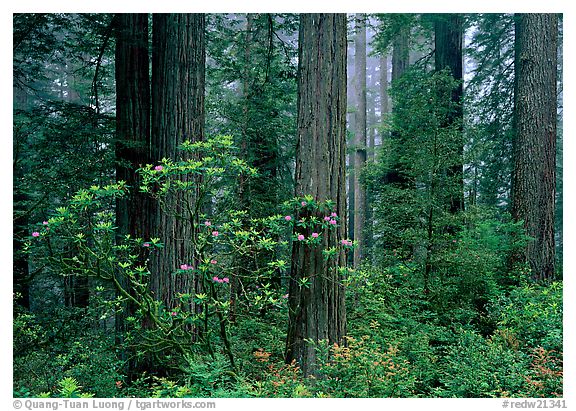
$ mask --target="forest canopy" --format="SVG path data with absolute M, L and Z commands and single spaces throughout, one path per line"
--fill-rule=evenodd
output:
M 13 21 L 13 397 L 318 397 L 447 397 L 563 397 L 563 19 L 561 14 L 418 14 L 264 13 L 194 14 L 15 13 Z

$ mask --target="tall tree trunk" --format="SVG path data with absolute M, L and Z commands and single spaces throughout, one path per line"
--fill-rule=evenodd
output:
M 347 60 L 347 103 L 348 107 L 347 112 L 348 137 L 351 141 L 346 141 L 350 143 L 347 150 L 347 168 L 348 172 L 347 179 L 347 187 L 348 233 L 348 238 L 354 239 L 354 222 L 355 208 L 354 210 L 355 199 L 354 180 L 355 182 L 354 163 L 354 153 L 352 149 L 352 144 L 355 138 L 356 124 L 355 108 L 357 104 L 356 99 L 355 87 L 356 81 L 355 67 L 353 53 L 353 48 L 349 43 L 347 50 L 348 57 Z M 353 258 L 354 254 L 350 253 L 348 257 L 349 263 L 353 265 Z
M 364 233 L 366 214 L 366 191 L 365 187 L 361 182 L 361 177 L 366 161 L 366 146 L 367 138 L 366 134 L 367 126 L 366 103 L 366 25 L 364 14 L 357 14 L 355 22 L 356 29 L 355 44 L 355 81 L 356 101 L 357 105 L 355 113 L 355 125 L 356 129 L 354 143 L 354 191 L 355 195 L 354 200 L 354 239 L 357 245 L 354 250 L 354 267 L 357 268 L 364 257 L 365 251 L 365 237 Z
M 377 129 L 376 107 L 377 91 L 376 79 L 377 75 L 376 66 L 375 64 L 371 66 L 371 72 L 370 81 L 368 88 L 370 91 L 367 106 L 367 122 L 368 134 L 367 141 L 368 139 L 367 152 L 367 161 L 373 163 L 375 162 L 375 152 Z
M 380 56 L 380 73 L 379 85 L 380 105 L 380 122 L 383 123 L 386 119 L 387 114 L 390 112 L 388 90 L 389 83 L 388 62 L 388 55 Z M 385 143 L 384 142 L 385 136 L 389 136 L 389 132 L 381 132 L 381 144 Z
M 376 159 L 376 131 L 378 121 L 376 115 L 377 94 L 378 58 L 372 58 L 367 64 L 370 75 L 370 80 L 368 85 L 367 112 L 368 141 L 367 162 L 374 164 Z M 366 256 L 371 255 L 371 250 L 373 246 L 374 235 L 373 230 L 374 225 L 373 216 L 374 195 L 372 186 L 366 185 L 366 213 L 365 224 Z
M 443 126 L 448 127 L 456 124 L 460 132 L 460 141 L 455 143 L 458 143 L 457 151 L 458 161 L 448 171 L 448 175 L 453 178 L 455 185 L 451 190 L 450 197 L 450 211 L 453 213 L 464 210 L 463 156 L 463 137 L 462 133 L 463 117 L 462 101 L 463 93 L 463 70 L 462 66 L 463 60 L 462 48 L 463 40 L 463 16 L 460 14 L 448 14 L 444 15 L 439 15 L 435 21 L 435 71 L 441 71 L 447 69 L 451 75 L 459 84 L 453 89 L 451 102 L 453 107 L 448 116 L 447 122 Z
M 318 201 L 333 200 L 342 225 L 335 230 L 324 233 L 322 247 L 311 247 L 296 241 L 293 245 L 289 300 L 289 323 L 286 348 L 286 362 L 296 361 L 306 375 L 313 374 L 316 368 L 316 350 L 307 340 L 317 341 L 326 340 L 330 343 L 342 343 L 346 330 L 346 318 L 343 279 L 337 267 L 345 264 L 344 252 L 339 253 L 336 259 L 327 261 L 322 252 L 322 248 L 336 246 L 346 233 L 345 155 L 346 151 L 346 14 L 302 14 L 300 18 L 299 45 L 298 110 L 298 134 L 296 154 L 295 191 L 296 196 L 311 195 Z M 302 286 L 300 281 L 307 278 L 309 286 Z M 310 232 L 301 232 L 308 237 Z
M 129 197 L 117 201 L 116 220 L 119 236 L 128 234 L 137 238 L 150 239 L 151 202 L 149 196 L 138 191 L 142 181 L 136 171 L 139 167 L 150 163 L 150 88 L 148 38 L 148 14 L 118 14 L 117 18 L 115 63 L 116 83 L 116 156 L 117 162 L 116 175 L 117 181 L 125 181 L 131 189 Z
M 15 301 L 23 307 L 30 309 L 30 277 L 28 256 L 25 250 L 26 239 L 29 234 L 29 211 L 25 205 L 30 200 L 29 196 L 21 187 L 21 182 L 24 181 L 26 174 L 26 169 L 22 161 L 21 147 L 26 146 L 28 138 L 24 133 L 17 133 L 15 128 L 13 150 L 13 265 L 13 291 L 17 297 Z M 24 89 L 20 87 L 13 87 L 13 96 L 14 100 L 13 104 L 15 116 L 18 111 L 28 109 L 28 96 Z
M 136 170 L 143 165 L 150 163 L 150 88 L 148 38 L 148 14 L 117 14 L 115 32 L 116 39 L 115 62 L 116 90 L 116 181 L 125 181 L 130 188 L 129 197 L 116 200 L 116 220 L 118 240 L 121 243 L 126 235 L 136 238 L 150 239 L 151 218 L 153 214 L 152 202 L 149 196 L 140 192 L 141 179 Z M 136 307 L 128 301 L 122 311 L 116 317 L 117 342 L 121 344 L 125 329 L 125 318 L 135 314 Z M 127 360 L 126 371 L 131 380 L 138 366 L 133 360 Z M 118 282 L 128 293 L 132 293 L 127 278 L 119 277 Z M 147 249 L 143 248 L 139 257 L 139 263 L 144 263 L 147 257 Z M 131 353 L 122 353 L 126 361 Z
M 392 61 L 392 68 L 391 81 L 393 82 L 399 79 L 405 73 L 409 66 L 409 47 L 410 27 L 401 27 L 393 42 Z M 399 138 L 396 132 L 392 132 L 390 138 L 397 143 L 393 144 L 392 153 L 392 165 L 391 169 L 387 174 L 385 179 L 387 184 L 394 184 L 401 188 L 406 188 L 408 184 L 407 178 L 403 172 L 400 157 L 401 144 L 398 140 Z
M 409 66 L 409 46 L 410 28 L 406 26 L 400 28 L 399 32 L 393 40 L 392 63 L 392 82 L 398 79 L 405 73 Z
M 525 256 L 519 259 L 529 262 L 534 280 L 549 280 L 554 278 L 555 266 L 554 228 L 555 214 L 557 95 L 556 85 L 557 73 L 558 17 L 554 14 L 520 14 L 516 16 L 515 55 L 515 134 L 513 142 L 514 163 L 512 199 L 512 214 L 517 221 L 522 220 L 527 233 L 533 240 L 529 241 L 525 250 Z
M 159 161 L 163 158 L 186 158 L 177 148 L 186 140 L 195 141 L 203 140 L 204 135 L 205 33 L 205 16 L 201 14 L 154 14 L 153 19 L 152 98 L 152 139 L 151 143 L 153 160 Z M 157 209 L 153 222 L 154 236 L 160 238 L 165 247 L 160 252 L 154 253 L 150 263 L 151 273 L 151 289 L 157 299 L 161 301 L 169 308 L 178 305 L 177 293 L 197 293 L 201 284 L 200 278 L 191 274 L 173 275 L 181 264 L 197 267 L 195 252 L 192 248 L 191 239 L 198 234 L 198 215 L 194 215 L 194 206 L 198 193 L 181 192 L 170 195 L 163 200 L 163 207 Z M 184 176 L 189 181 L 194 177 Z

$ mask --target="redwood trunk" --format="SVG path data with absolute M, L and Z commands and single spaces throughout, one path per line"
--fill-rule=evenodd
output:
M 435 22 L 435 67 L 436 71 L 441 71 L 447 69 L 452 77 L 460 83 L 453 89 L 451 101 L 452 108 L 444 125 L 446 127 L 456 125 L 460 132 L 461 140 L 458 142 L 457 153 L 458 158 L 455 164 L 449 168 L 448 175 L 452 177 L 455 183 L 451 188 L 450 201 L 450 210 L 452 214 L 464 210 L 463 156 L 463 139 L 462 135 L 463 113 L 462 105 L 463 89 L 463 56 L 462 52 L 463 36 L 463 16 L 459 14 L 447 14 L 438 16 Z
M 116 181 L 125 181 L 130 188 L 129 195 L 116 201 L 116 218 L 118 242 L 122 243 L 126 235 L 136 238 L 150 239 L 150 231 L 152 212 L 152 202 L 150 197 L 140 191 L 141 178 L 136 170 L 150 161 L 150 86 L 148 40 L 148 14 L 119 14 L 115 16 L 116 22 L 115 30 L 116 39 L 115 62 L 116 90 Z M 120 313 L 116 316 L 117 343 L 122 344 L 125 330 L 125 318 L 134 315 L 137 307 L 127 302 Z M 138 365 L 135 360 L 129 359 L 130 353 L 122 351 L 121 355 L 126 362 L 126 370 L 129 380 L 135 376 Z M 128 293 L 132 293 L 128 279 L 121 276 L 117 279 Z M 142 248 L 139 263 L 143 264 L 147 256 L 148 249 Z
M 392 68 L 391 79 L 392 83 L 399 79 L 405 73 L 409 66 L 409 43 L 410 33 L 408 27 L 401 27 L 393 42 L 392 59 Z M 402 163 L 400 159 L 401 155 L 400 150 L 401 143 L 397 132 L 392 132 L 390 135 L 391 140 L 395 142 L 392 149 L 392 165 L 391 169 L 386 175 L 385 180 L 387 184 L 392 184 L 396 185 L 400 188 L 408 188 L 409 182 L 404 172 Z M 391 111 L 394 112 L 394 106 Z
M 322 252 L 322 248 L 336 246 L 339 240 L 345 237 L 346 229 L 345 159 L 346 155 L 346 16 L 342 14 L 302 14 L 300 21 L 299 45 L 298 112 L 298 134 L 296 154 L 295 193 L 298 197 L 310 193 L 318 202 L 330 199 L 335 202 L 341 225 L 337 229 L 324 234 L 322 247 L 310 247 L 296 241 L 293 245 L 289 300 L 289 324 L 285 359 L 289 362 L 295 360 L 306 374 L 313 374 L 317 366 L 315 348 L 305 340 L 317 341 L 326 340 L 330 343 L 342 343 L 346 330 L 344 291 L 341 274 L 337 270 L 338 266 L 345 264 L 345 256 L 341 252 L 335 260 L 326 261 Z M 299 280 L 308 278 L 309 286 L 299 286 Z M 301 231 L 307 237 L 311 233 Z
M 558 20 L 556 14 L 521 14 L 516 16 L 515 71 L 515 137 L 513 143 L 514 160 L 512 208 L 513 217 L 517 220 L 522 220 L 527 233 L 533 239 L 528 242 L 523 260 L 529 262 L 534 280 L 549 280 L 554 278 L 555 266 L 555 247 L 554 232 L 555 210 L 557 99 L 556 83 L 557 79 L 557 60 Z
M 148 37 L 148 14 L 143 14 L 117 14 L 115 67 L 116 79 L 116 154 L 117 164 L 116 175 L 117 181 L 125 181 L 130 188 L 130 196 L 117 201 L 116 216 L 119 236 L 129 234 L 133 237 L 150 240 L 150 223 L 151 205 L 148 196 L 140 192 L 141 180 L 135 170 L 150 162 L 150 91 Z
M 361 182 L 362 171 L 366 163 L 367 156 L 366 151 L 367 134 L 366 95 L 366 32 L 365 15 L 359 13 L 356 17 L 355 60 L 355 80 L 356 101 L 357 105 L 355 113 L 355 118 L 354 163 L 354 240 L 357 246 L 354 250 L 354 267 L 357 268 L 364 257 L 365 251 L 365 232 L 364 234 L 366 214 L 366 191 L 365 187 Z
M 184 154 L 177 148 L 186 140 L 195 141 L 203 140 L 204 132 L 204 75 L 205 53 L 204 39 L 205 19 L 203 14 L 154 14 L 153 19 L 152 102 L 152 156 L 155 161 L 159 161 L 163 158 L 185 158 Z M 162 301 L 168 307 L 173 307 L 178 304 L 177 293 L 192 293 L 200 287 L 201 281 L 190 274 L 174 274 L 182 263 L 196 267 L 197 263 L 191 240 L 197 235 L 198 225 L 198 216 L 193 213 L 197 194 L 188 191 L 170 195 L 163 199 L 162 207 L 155 212 L 153 225 L 154 236 L 160 238 L 165 247 L 151 258 L 151 289 L 157 299 Z M 181 179 L 192 179 L 189 175 Z

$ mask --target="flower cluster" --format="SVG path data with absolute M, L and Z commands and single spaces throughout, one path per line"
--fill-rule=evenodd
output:
M 186 264 L 182 264 L 181 266 L 180 264 L 180 269 L 183 270 L 192 270 L 193 268 L 193 266 Z
M 229 279 L 228 277 L 220 278 L 217 276 L 215 276 L 211 279 L 215 282 L 220 283 L 229 283 Z
M 40 231 L 33 231 L 32 233 L 31 231 L 31 236 L 35 238 L 41 237 L 39 236 L 41 235 Z M 44 221 L 43 220 L 42 225 L 45 226 L 45 230 L 46 232 L 50 230 L 49 225 L 48 227 L 49 223 L 48 221 Z

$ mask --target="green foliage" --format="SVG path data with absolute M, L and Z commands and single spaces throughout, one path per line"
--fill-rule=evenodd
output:
M 548 287 L 529 285 L 513 289 L 509 296 L 501 295 L 495 296 L 490 305 L 490 315 L 494 317 L 498 327 L 491 337 L 486 339 L 472 331 L 466 331 L 461 334 L 456 345 L 450 348 L 447 355 L 447 365 L 442 379 L 444 387 L 436 392 L 438 395 L 457 397 L 489 397 L 514 396 L 537 397 L 562 397 L 562 288 L 561 283 L 555 283 Z
M 437 250 L 434 255 L 433 263 L 436 271 L 431 281 L 430 301 L 442 320 L 447 324 L 453 321 L 456 314 L 462 324 L 472 322 L 479 326 L 482 333 L 489 334 L 495 326 L 486 315 L 486 305 L 512 285 L 516 285 L 523 280 L 522 274 L 510 269 L 508 259 L 511 254 L 521 250 L 527 238 L 523 233 L 522 223 L 513 223 L 508 215 L 499 219 L 487 209 L 470 207 L 462 216 L 465 223 L 457 235 L 447 234 L 436 239 Z
M 69 377 L 65 378 L 58 383 L 59 387 L 58 394 L 59 397 L 68 398 L 89 398 L 94 396 L 94 394 L 86 393 L 81 392 L 82 387 L 79 386 L 77 381 L 73 378 Z
M 510 203 L 510 185 L 512 170 L 512 129 L 514 81 L 514 27 L 512 14 L 497 14 L 490 13 L 473 15 L 468 19 L 474 28 L 470 44 L 466 47 L 466 54 L 470 57 L 471 74 L 464 93 L 467 108 L 466 122 L 467 135 L 465 147 L 466 165 L 465 173 L 470 202 L 506 209 Z
M 430 19 L 427 15 L 399 13 L 388 13 L 384 14 L 376 14 L 375 16 L 378 22 L 378 26 L 374 38 L 372 45 L 378 54 L 384 55 L 392 53 L 394 41 L 402 30 L 408 30 L 410 49 L 415 50 L 423 49 L 423 45 L 417 43 L 417 38 L 429 38 L 433 35 Z
M 364 336 L 360 339 L 347 338 L 346 345 L 339 345 L 335 344 L 331 347 L 326 346 L 326 343 L 317 345 L 317 350 L 321 359 L 317 378 L 313 379 L 312 385 L 319 396 L 340 397 L 408 397 L 413 396 L 415 379 L 409 369 L 410 365 L 408 361 L 398 355 L 398 348 L 394 346 L 383 347 L 368 336 Z
M 44 392 L 35 395 L 40 398 L 90 398 L 95 397 L 93 393 L 84 392 L 83 389 L 73 377 L 66 377 L 58 381 L 57 386 L 54 393 Z M 32 397 L 31 393 L 25 388 L 14 391 L 14 397 Z
M 491 306 L 492 314 L 495 318 L 499 327 L 507 329 L 512 333 L 524 344 L 532 348 L 540 347 L 549 352 L 562 353 L 563 317 L 563 287 L 561 282 L 555 282 L 547 286 L 532 284 L 527 284 L 511 291 L 509 295 L 499 295 Z
M 369 334 L 368 346 L 394 347 L 396 361 L 405 361 L 407 370 L 403 375 L 403 382 L 410 382 L 409 389 L 394 394 L 398 396 L 447 397 L 550 397 L 561 396 L 562 366 L 562 283 L 554 283 L 548 286 L 527 284 L 527 274 L 523 272 L 506 274 L 503 279 L 499 274 L 483 279 L 491 269 L 500 270 L 505 256 L 498 252 L 498 240 L 504 240 L 516 227 L 488 220 L 480 224 L 482 236 L 476 236 L 477 246 L 468 250 L 482 250 L 481 259 L 487 259 L 486 266 L 478 266 L 469 274 L 476 277 L 477 284 L 465 279 L 465 272 L 456 270 L 463 278 L 455 277 L 444 282 L 440 281 L 431 288 L 431 295 L 424 293 L 418 264 L 413 261 L 399 261 L 380 270 L 365 268 L 350 272 L 348 321 L 354 325 L 350 332 L 357 342 Z M 472 225 L 470 234 L 461 233 L 464 243 L 475 237 Z M 339 382 L 341 391 L 349 389 L 347 383 L 354 378 L 346 378 Z M 359 384 L 352 392 L 366 394 L 366 385 Z M 487 227 L 499 227 L 491 236 L 486 234 Z M 461 265 L 451 269 L 462 270 Z M 355 368 L 362 369 L 361 362 Z M 379 349 L 380 355 L 387 350 Z M 486 286 L 478 287 L 484 281 Z
M 14 388 L 16 396 L 37 396 L 44 392 L 50 392 L 60 396 L 81 396 L 80 388 L 74 390 L 71 384 L 74 380 L 82 386 L 83 390 L 94 393 L 101 397 L 110 397 L 119 394 L 115 383 L 123 379 L 121 372 L 122 363 L 117 356 L 117 350 L 113 336 L 105 326 L 106 321 L 101 319 L 101 310 L 95 307 L 87 312 L 82 309 L 60 309 L 41 317 L 25 312 L 18 313 L 14 320 L 14 333 L 16 337 L 14 343 Z M 56 389 L 63 381 L 67 384 L 61 388 L 67 390 L 56 394 Z M 103 327 L 100 331 L 95 325 Z
M 207 68 L 207 88 L 206 105 L 208 134 L 233 134 L 235 143 L 241 148 L 240 157 L 251 166 L 259 168 L 259 175 L 249 181 L 241 182 L 235 189 L 236 196 L 230 204 L 248 210 L 252 217 L 262 217 L 278 211 L 276 207 L 288 198 L 293 190 L 292 172 L 289 164 L 293 160 L 296 130 L 296 100 L 297 16 L 292 14 L 238 14 L 231 16 L 209 15 L 208 25 L 210 29 L 207 45 L 207 53 L 211 58 Z
M 375 250 L 394 250 L 402 256 L 414 255 L 420 261 L 425 260 L 435 269 L 434 262 L 444 236 L 462 223 L 459 216 L 452 213 L 451 202 L 462 190 L 461 181 L 457 174 L 449 171 L 461 165 L 462 134 L 459 121 L 449 122 L 457 106 L 450 102 L 452 92 L 458 83 L 445 72 L 430 74 L 414 68 L 404 74 L 392 88 L 390 92 L 394 99 L 395 110 L 391 127 L 392 137 L 381 153 L 380 160 L 369 167 L 366 177 L 367 184 L 373 194 Z M 375 253 L 375 259 L 387 259 L 379 252 Z
M 436 395 L 462 398 L 479 397 L 491 397 L 514 396 L 522 390 L 527 366 L 526 361 L 526 355 L 508 344 L 501 338 L 485 339 L 473 331 L 463 331 L 459 336 L 456 344 L 449 348 L 446 358 L 446 365 L 443 370 L 441 380 L 444 386 L 436 391 Z

